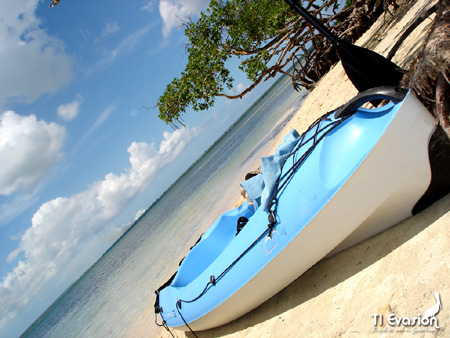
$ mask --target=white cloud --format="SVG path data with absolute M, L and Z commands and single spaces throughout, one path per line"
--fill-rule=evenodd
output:
M 228 91 L 228 94 L 231 95 L 236 95 L 240 94 L 247 89 L 249 85 L 244 84 L 244 83 L 241 82 L 239 83 Z
M 142 10 L 149 11 L 149 12 L 153 12 L 154 8 L 154 7 L 156 0 L 150 0 L 147 4 L 142 7 Z
M 117 103 L 113 102 L 101 112 L 95 121 L 91 126 L 83 135 L 79 140 L 75 146 L 75 151 L 78 151 L 84 144 L 91 134 L 92 134 L 103 125 L 103 124 L 117 108 Z
M 14 219 L 28 207 L 33 203 L 36 202 L 36 193 L 31 194 L 14 194 L 9 196 L 2 199 L 2 203 L 0 203 L 0 227 L 6 225 Z
M 84 99 L 80 96 L 82 95 L 77 95 L 74 101 L 71 102 L 66 104 L 60 105 L 57 109 L 57 115 L 65 121 L 70 121 L 72 120 L 78 115 L 80 106 Z
M 27 307 L 36 307 L 36 316 L 45 309 L 46 304 L 39 305 L 30 301 L 35 294 L 43 294 L 55 298 L 84 271 L 97 260 L 100 256 L 118 237 L 126 229 L 113 225 L 113 218 L 140 192 L 144 189 L 155 176 L 160 171 L 172 161 L 185 149 L 186 145 L 198 135 L 198 129 L 181 128 L 171 133 L 165 132 L 158 150 L 153 143 L 134 142 L 128 147 L 130 166 L 124 173 L 118 175 L 111 173 L 107 174 L 103 180 L 94 183 L 85 190 L 70 197 L 59 197 L 43 204 L 32 218 L 32 225 L 21 238 L 18 248 L 9 254 L 8 261 L 12 263 L 23 251 L 25 259 L 18 262 L 16 267 L 4 277 L 0 285 L 0 330 L 15 323 L 23 327 L 31 323 L 24 323 L 18 314 Z M 55 281 L 51 279 L 57 275 L 61 284 L 55 287 Z M 30 322 L 33 318 L 27 318 Z
M 119 31 L 120 28 L 117 22 L 115 21 L 110 20 L 106 22 L 105 26 L 102 31 L 102 37 L 106 37 L 118 31 Z
M 243 92 L 243 91 L 247 89 L 247 86 L 244 84 L 243 83 L 239 83 L 236 88 L 237 88 L 237 93 L 239 93 L 239 94 Z
M 136 221 L 145 213 L 146 209 L 141 209 L 137 211 L 133 220 L 134 223 Z
M 206 8 L 210 1 L 206 0 L 160 0 L 159 5 L 159 9 L 160 15 L 163 20 L 163 35 L 166 40 L 173 29 L 179 27 L 182 19 L 185 19 L 198 14 L 204 9 Z
M 34 188 L 50 169 L 61 154 L 60 151 L 64 141 L 66 132 L 64 127 L 55 123 L 48 123 L 44 121 L 38 121 L 35 115 L 25 116 L 21 116 L 11 111 L 7 111 L 0 116 L 0 163 L 2 163 L 2 169 L 0 172 L 0 194 L 4 195 L 8 195 L 18 190 L 27 192 L 31 192 Z
M 151 23 L 139 29 L 131 34 L 125 38 L 112 50 L 107 53 L 105 57 L 95 64 L 93 68 L 88 72 L 91 73 L 97 71 L 103 70 L 109 67 L 117 60 L 121 57 L 126 55 L 133 51 L 137 47 L 144 37 L 158 22 L 151 22 Z
M 35 15 L 35 10 L 40 0 L 25 0 L 23 1 L 0 1 L 0 107 L 4 105 L 8 99 L 17 99 L 29 103 L 35 100 L 44 93 L 53 93 L 69 82 L 72 77 L 72 72 L 71 68 L 73 63 L 71 57 L 65 53 L 63 41 L 49 35 L 45 30 L 40 27 L 41 22 Z
M 54 158 L 54 162 L 64 155 L 64 161 L 57 162 L 63 166 L 53 166 L 50 170 L 48 175 L 43 174 L 40 180 L 36 175 L 37 182 L 32 192 L 19 187 L 25 194 L 12 194 L 5 196 L 0 204 L 0 227 L 6 224 L 15 218 L 19 214 L 36 201 L 36 195 L 41 187 L 49 182 L 45 179 L 51 178 L 55 178 L 55 175 L 59 175 L 67 169 L 76 154 L 83 148 L 87 146 L 95 146 L 96 142 L 100 142 L 102 138 L 96 138 L 92 141 L 88 143 L 89 138 L 95 131 L 101 127 L 117 107 L 116 103 L 113 103 L 108 106 L 99 114 L 94 122 L 90 127 L 78 140 L 69 153 L 58 153 Z M 30 148 L 25 147 L 19 150 L 17 146 L 24 143 L 26 139 L 19 133 L 14 137 L 6 133 L 2 133 L 1 124 L 0 126 L 0 142 L 4 142 L 8 138 L 10 143 L 16 145 L 17 156 L 22 153 L 27 151 L 32 152 Z M 24 159 L 29 159 L 31 168 L 34 164 L 33 160 L 42 153 L 44 155 L 48 155 L 47 151 L 55 148 L 41 146 L 42 149 L 27 155 L 26 153 L 23 155 Z M 2 166 L 4 176 L 7 170 L 12 174 L 17 174 L 21 173 L 10 166 Z M 46 163 L 44 160 L 50 156 L 39 157 L 38 169 L 44 167 Z M 66 135 L 66 131 L 64 127 L 54 123 L 46 123 L 43 121 L 38 121 L 37 126 L 49 124 L 48 125 L 60 126 Z M 0 170 L 0 195 L 2 194 L 3 182 Z M 2 158 L 2 147 L 0 144 L 0 161 L 4 161 Z M 35 150 L 41 143 L 32 144 Z M 20 139 L 19 145 L 14 139 Z M 20 132 L 20 127 L 13 129 Z M 31 174 L 38 174 L 38 172 L 32 172 Z M 5 146 L 7 150 L 11 146 Z M 46 166 L 52 166 L 48 162 Z M 17 182 L 21 181 L 18 176 Z M 63 145 L 61 140 L 61 149 Z M 22 163 L 25 166 L 27 162 Z M 32 119 L 36 118 L 32 115 Z M 33 143 L 30 139 L 29 143 Z

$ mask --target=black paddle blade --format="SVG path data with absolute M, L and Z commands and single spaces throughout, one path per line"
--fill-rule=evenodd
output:
M 341 42 L 337 47 L 338 54 L 341 60 L 345 72 L 350 80 L 360 93 L 361 92 L 373 88 L 383 86 L 398 86 L 402 79 L 405 73 L 403 70 L 394 63 L 377 53 L 365 48 Z
M 316 29 L 321 33 L 336 47 L 345 71 L 349 79 L 360 92 L 364 91 L 371 88 L 382 86 L 398 86 L 403 77 L 404 71 L 395 64 L 381 55 L 368 49 L 347 43 L 342 40 L 333 34 L 319 21 L 314 17 L 304 8 L 299 4 L 297 0 L 284 0 L 288 4 Z

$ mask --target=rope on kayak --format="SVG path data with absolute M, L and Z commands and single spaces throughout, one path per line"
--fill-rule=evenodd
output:
M 178 300 L 176 304 L 176 307 L 179 314 L 183 321 L 186 326 L 194 336 L 194 337 L 198 338 L 197 334 L 192 329 L 188 324 L 184 317 L 183 316 L 180 310 L 181 310 L 181 300 Z
M 175 337 L 167 325 L 165 320 L 163 319 L 161 324 L 157 322 L 157 314 L 159 314 L 155 312 L 155 324 L 160 327 L 164 327 L 170 334 L 173 338 L 175 338 Z
M 329 116 L 336 111 L 334 110 L 325 114 L 319 118 L 301 135 L 297 144 L 293 150 L 288 155 L 283 162 L 281 169 L 283 169 L 291 157 L 292 159 L 292 166 L 282 175 L 277 179 L 267 210 L 269 214 L 268 219 L 269 223 L 260 236 L 253 241 L 248 248 L 241 253 L 218 277 L 210 276 L 210 280 L 200 294 L 191 300 L 186 300 L 178 299 L 176 306 L 178 312 L 185 325 L 195 337 L 198 337 L 189 325 L 181 313 L 182 307 L 182 303 L 193 303 L 202 297 L 207 291 L 218 283 L 242 258 L 266 236 L 272 237 L 273 232 L 277 222 L 276 212 L 277 212 L 278 197 L 297 171 L 312 152 L 320 141 L 330 132 L 338 126 L 345 120 L 354 114 L 346 115 L 333 120 Z M 296 158 L 298 151 L 312 140 L 312 143 L 299 159 Z M 159 305 L 159 299 L 156 300 L 155 307 L 155 312 L 160 313 L 162 318 L 162 308 L 156 308 L 157 303 Z M 170 284 L 170 280 L 157 290 L 159 291 Z M 315 128 L 315 131 L 312 136 L 306 138 L 308 133 Z M 330 122 L 325 125 L 322 122 Z M 166 323 L 163 318 L 163 325 Z
M 181 313 L 182 303 L 192 303 L 196 301 L 204 295 L 211 287 L 216 285 L 231 269 L 242 257 L 256 245 L 259 241 L 270 233 L 271 229 L 267 228 L 247 249 L 228 266 L 217 278 L 214 276 L 210 276 L 210 281 L 206 285 L 203 291 L 195 298 L 190 300 L 186 300 L 178 299 L 176 306 L 178 312 L 184 323 L 194 336 L 198 337 L 193 330 L 189 326 Z
M 268 219 L 269 223 L 268 227 L 272 230 L 277 223 L 276 212 L 277 212 L 278 198 L 280 194 L 293 177 L 296 172 L 310 155 L 317 145 L 326 135 L 337 127 L 345 120 L 355 113 L 347 115 L 331 121 L 330 115 L 336 111 L 332 111 L 325 114 L 316 120 L 300 137 L 296 146 L 285 159 L 281 167 L 281 171 L 283 169 L 290 158 L 292 158 L 292 166 L 282 175 L 277 179 L 267 210 L 269 213 Z M 299 159 L 296 159 L 297 152 L 312 140 L 311 146 L 307 149 Z M 314 129 L 316 129 L 312 136 L 306 138 L 307 134 Z M 330 122 L 323 126 L 324 121 Z

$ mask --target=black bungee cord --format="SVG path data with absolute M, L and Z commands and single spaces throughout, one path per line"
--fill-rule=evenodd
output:
M 190 303 L 194 302 L 203 296 L 209 289 L 217 284 L 237 262 L 263 238 L 267 236 L 271 237 L 277 222 L 276 213 L 278 201 L 278 196 L 286 186 L 296 172 L 310 155 L 317 145 L 326 135 L 337 127 L 345 120 L 354 114 L 348 114 L 333 121 L 328 117 L 336 110 L 333 110 L 320 117 L 299 137 L 299 141 L 295 147 L 284 160 L 281 169 L 287 164 L 288 159 L 292 157 L 292 166 L 282 175 L 277 179 L 270 201 L 267 207 L 269 224 L 259 237 L 240 255 L 217 277 L 211 276 L 209 281 L 201 293 L 196 297 L 190 300 L 186 300 L 178 299 L 176 306 L 178 312 L 185 325 L 194 336 L 198 338 L 197 334 L 188 324 L 181 312 L 182 307 L 182 303 Z M 306 144 L 312 141 L 312 144 L 299 159 L 296 159 L 297 152 Z M 163 320 L 162 324 L 157 323 L 157 313 L 155 313 L 155 323 L 159 326 L 163 326 L 174 337 L 173 333 L 171 332 L 162 316 L 161 311 L 159 312 Z M 305 140 L 307 133 L 315 128 L 317 129 L 312 136 Z M 322 121 L 329 121 L 330 123 L 324 126 L 320 126 Z

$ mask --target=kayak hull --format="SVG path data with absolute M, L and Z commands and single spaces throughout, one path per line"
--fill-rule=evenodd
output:
M 412 209 L 430 185 L 431 173 L 428 155 L 428 143 L 436 123 L 413 94 L 409 94 L 399 105 L 387 112 L 380 111 L 379 116 L 362 108 L 344 124 L 325 137 L 315 148 L 306 161 L 298 170 L 278 197 L 277 223 L 271 236 L 264 236 L 255 241 L 267 226 L 267 212 L 260 209 L 255 211 L 247 204 L 227 213 L 232 222 L 240 215 L 247 215 L 249 222 L 241 231 L 208 259 L 206 263 L 195 264 L 207 251 L 202 252 L 224 221 L 220 219 L 202 237 L 196 247 L 192 248 L 171 284 L 159 291 L 160 314 L 167 325 L 176 329 L 201 331 L 222 325 L 240 317 L 258 306 L 283 289 L 325 256 L 336 253 L 378 233 L 412 215 Z M 365 136 L 366 123 L 365 119 L 372 119 L 374 137 Z M 353 139 L 355 144 L 349 147 Z

